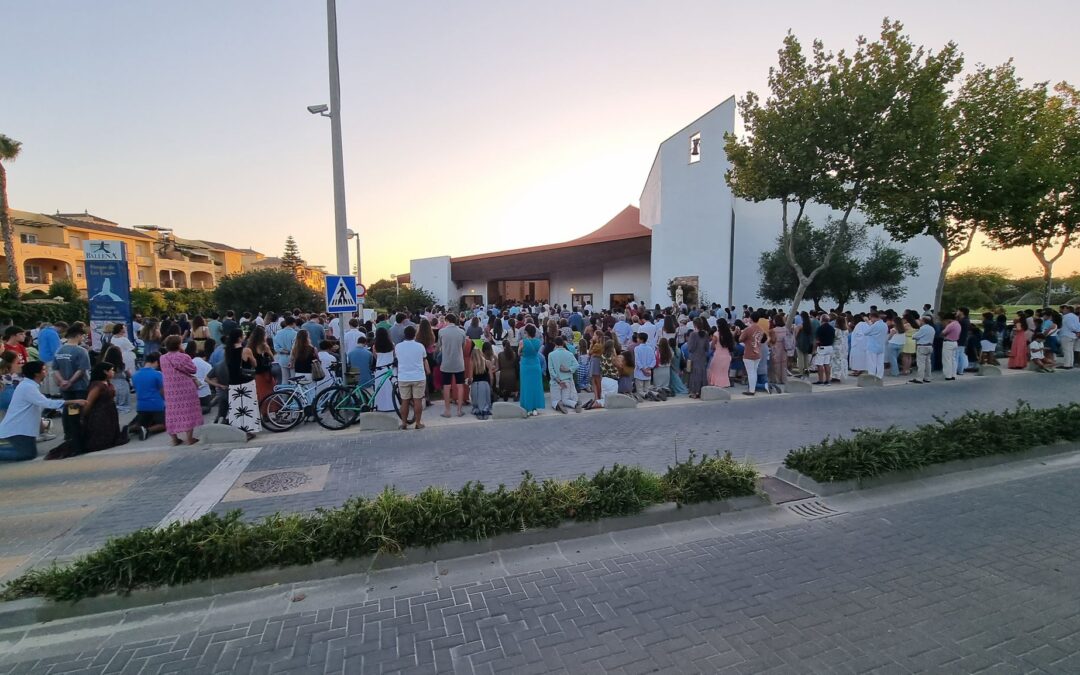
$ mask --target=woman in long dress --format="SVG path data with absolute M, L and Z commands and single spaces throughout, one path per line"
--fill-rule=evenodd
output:
M 511 346 L 508 339 L 504 339 L 502 351 L 498 354 L 498 369 L 497 394 L 503 401 L 516 400 L 518 396 L 519 381 L 518 376 L 518 357 L 516 348 Z
M 229 379 L 228 398 L 228 411 L 226 423 L 245 432 L 249 440 L 261 429 L 261 419 L 254 381 L 254 372 L 257 362 L 250 348 L 243 346 L 243 332 L 238 328 L 232 330 L 226 338 L 224 356 Z
M 375 335 L 374 348 L 376 358 L 374 376 L 377 384 L 388 370 L 392 369 L 395 360 L 394 345 L 387 330 L 383 328 L 378 328 Z M 380 387 L 375 398 L 375 410 L 381 412 L 393 412 L 393 389 L 388 381 Z
M 180 350 L 182 341 L 179 335 L 171 335 L 165 339 L 164 344 L 166 351 L 161 357 L 160 366 L 163 378 L 166 424 L 166 431 L 172 438 L 173 445 L 181 445 L 180 434 L 184 434 L 188 445 L 194 444 L 193 429 L 203 424 L 203 418 L 195 376 L 197 369 L 191 358 Z
M 691 398 L 699 398 L 702 387 L 706 385 L 707 377 L 709 339 L 705 323 L 700 317 L 695 320 L 696 331 L 689 334 L 687 340 L 687 345 L 689 356 L 689 375 L 687 385 Z
M 91 372 L 89 388 L 86 397 L 86 403 L 81 412 L 82 452 L 92 452 L 111 448 L 128 442 L 128 434 L 120 428 L 115 389 L 111 382 L 115 369 L 113 364 L 103 361 L 94 366 Z M 126 380 L 121 381 L 126 385 Z
M 541 359 L 540 355 L 541 343 L 540 339 L 536 337 L 537 333 L 536 327 L 530 324 L 525 327 L 525 337 L 521 341 L 520 372 L 520 404 L 529 416 L 536 416 L 545 406 L 545 399 L 543 389 L 541 373 Z
M 734 346 L 734 341 L 725 319 L 720 319 L 711 340 L 713 355 L 708 367 L 707 380 L 710 386 L 726 388 L 731 386 L 729 375 L 731 364 L 731 350 Z
M 770 354 L 768 374 L 769 383 L 773 385 L 781 385 L 787 383 L 787 344 L 792 340 L 784 319 L 782 315 L 778 315 L 772 318 L 768 341 Z
M 849 347 L 848 342 L 849 334 L 846 317 L 841 315 L 836 318 L 836 326 L 834 348 L 834 355 L 831 365 L 832 374 L 831 379 L 835 381 L 844 381 L 848 376 L 848 355 Z
M 1012 343 L 1009 356 L 1008 364 L 1008 368 L 1013 369 L 1023 369 L 1027 367 L 1030 358 L 1029 343 L 1029 335 L 1027 331 L 1025 322 L 1018 320 L 1014 323 L 1012 335 Z
M 863 315 L 856 315 L 857 324 L 851 332 L 851 341 L 849 357 L 849 365 L 852 376 L 867 371 L 869 364 L 867 349 L 867 334 L 869 330 L 869 324 L 864 320 Z

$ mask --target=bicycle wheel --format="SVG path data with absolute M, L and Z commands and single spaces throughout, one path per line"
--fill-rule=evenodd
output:
M 305 412 L 302 399 L 293 392 L 274 392 L 265 398 L 261 405 L 263 416 L 263 427 L 273 432 L 282 432 L 294 428 L 303 421 Z
M 355 422 L 359 414 L 360 403 L 354 395 L 352 389 L 342 386 L 336 386 L 325 390 L 317 396 L 313 405 L 315 418 L 319 425 L 331 430 L 339 430 L 347 427 Z

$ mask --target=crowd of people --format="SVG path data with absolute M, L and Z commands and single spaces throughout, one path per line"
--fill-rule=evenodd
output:
M 999 310 L 973 320 L 968 309 L 936 314 L 930 307 L 900 312 L 872 307 L 866 313 L 805 311 L 790 318 L 780 309 L 630 305 L 616 310 L 520 302 L 448 311 L 440 307 L 378 315 L 369 321 L 352 318 L 342 336 L 337 320 L 319 312 L 252 313 L 134 319 L 132 337 L 123 323 L 107 327 L 98 349 L 90 351 L 85 324 L 44 323 L 31 330 L 8 326 L 0 357 L 0 460 L 36 458 L 36 441 L 51 439 L 51 410 L 63 420 L 64 442 L 48 454 L 55 459 L 103 449 L 166 432 L 174 445 L 195 443 L 194 432 L 207 415 L 243 430 L 249 439 L 259 432 L 266 413 L 261 403 L 282 383 L 311 385 L 313 396 L 342 377 L 373 389 L 392 372 L 401 406 L 395 405 L 393 387 L 378 387 L 373 407 L 386 413 L 400 407 L 400 429 L 423 429 L 422 412 L 441 396 L 443 417 L 491 417 L 494 401 L 515 401 L 529 417 L 548 409 L 562 414 L 609 407 L 613 394 L 659 402 L 680 394 L 699 399 L 704 387 L 742 388 L 745 396 L 783 391 L 790 378 L 803 378 L 823 387 L 860 375 L 907 378 L 914 384 L 928 383 L 937 369 L 947 381 L 1005 358 L 1009 368 L 1033 368 L 1043 372 L 1073 368 L 1080 348 L 1080 321 L 1072 306 L 1021 311 L 1012 320 Z M 135 419 L 122 427 L 119 414 L 133 411 Z

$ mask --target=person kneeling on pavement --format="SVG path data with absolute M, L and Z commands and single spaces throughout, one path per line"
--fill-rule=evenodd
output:
M 577 390 L 574 382 L 578 364 L 576 357 L 567 350 L 564 338 L 560 336 L 554 339 L 555 348 L 548 357 L 548 368 L 551 380 L 551 396 L 554 410 L 566 414 L 569 408 L 580 413 L 581 407 L 577 397 Z
M 136 417 L 128 427 L 129 434 L 138 434 L 141 440 L 145 440 L 152 434 L 160 433 L 166 430 L 165 421 L 164 380 L 159 368 L 160 356 L 159 352 L 152 352 L 144 357 L 144 367 L 135 372 L 132 379 L 136 394 Z
M 23 365 L 22 372 L 23 378 L 16 387 L 4 418 L 0 422 L 0 461 L 23 461 L 35 459 L 37 455 L 37 438 L 41 428 L 41 415 L 43 410 L 59 410 L 68 405 L 81 406 L 87 402 L 83 399 L 60 400 L 46 398 L 40 391 L 40 385 L 46 375 L 45 363 L 39 361 L 31 361 Z

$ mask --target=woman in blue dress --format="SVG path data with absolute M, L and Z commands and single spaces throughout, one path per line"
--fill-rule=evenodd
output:
M 530 324 L 525 327 L 525 337 L 521 342 L 520 365 L 520 404 L 529 416 L 536 416 L 545 406 L 545 400 L 542 382 L 542 373 L 540 351 L 542 343 L 537 337 L 537 331 L 534 325 Z

